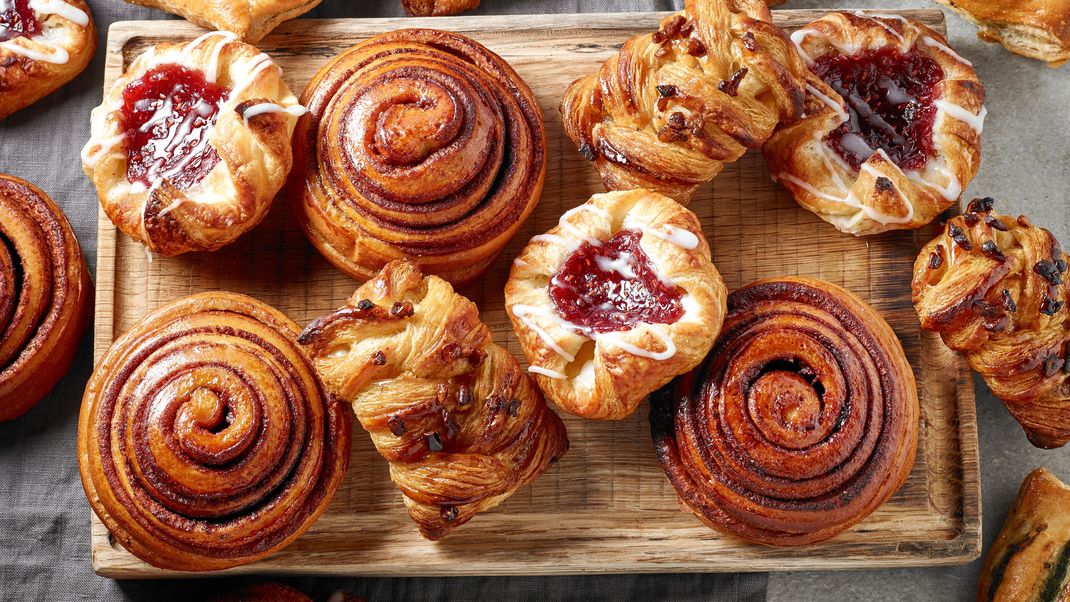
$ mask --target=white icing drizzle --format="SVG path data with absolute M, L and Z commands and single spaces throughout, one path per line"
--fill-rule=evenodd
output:
M 616 272 L 625 278 L 632 279 L 636 278 L 637 276 L 634 270 L 634 257 L 631 253 L 623 252 L 615 259 L 610 259 L 604 256 L 595 257 L 598 268 L 606 272 Z
M 933 182 L 922 173 L 915 171 L 904 172 L 909 179 L 922 185 L 932 186 L 937 189 L 945 200 L 952 202 L 958 199 L 962 192 L 962 185 L 956 175 L 941 158 L 940 160 L 931 161 L 927 163 L 927 172 L 930 168 L 947 179 L 947 183 L 942 186 Z
M 661 341 L 664 351 L 654 352 L 631 344 L 624 341 L 620 332 L 601 333 L 594 335 L 596 341 L 614 346 L 634 355 L 658 361 L 664 361 L 674 356 L 676 352 L 676 347 L 671 337 L 660 325 L 647 324 L 651 333 Z
M 839 118 L 841 123 L 847 122 L 850 119 L 847 113 L 843 108 L 841 104 L 836 102 L 831 98 L 823 93 L 815 87 L 810 84 L 807 84 L 807 91 L 832 108 Z
M 815 62 L 813 58 L 802 48 L 802 43 L 805 38 L 810 35 L 819 35 L 816 30 L 808 28 L 803 28 L 797 30 L 790 34 L 790 38 L 795 45 L 799 54 L 803 58 L 806 63 L 811 64 Z
M 924 36 L 921 41 L 928 46 L 935 47 L 941 50 L 958 61 L 968 66 L 972 67 L 972 63 L 957 53 L 947 45 L 929 36 Z
M 546 318 L 557 323 L 565 329 L 581 332 L 585 329 L 559 317 L 547 308 L 520 304 L 512 306 L 511 310 L 514 316 L 531 329 L 553 350 L 568 362 L 575 361 L 575 356 L 563 349 L 551 335 L 532 320 L 529 316 L 537 316 Z
M 783 179 L 805 190 L 816 197 L 834 202 L 838 202 L 860 211 L 871 220 L 885 225 L 907 223 L 913 216 L 913 206 L 909 210 L 907 217 L 889 216 L 861 203 L 850 189 L 845 197 L 839 197 L 822 192 L 806 182 L 787 172 L 783 172 L 778 175 L 778 179 Z
M 987 110 L 983 105 L 977 116 L 960 106 L 941 99 L 936 99 L 934 105 L 938 111 L 967 124 L 972 129 L 979 134 L 983 132 L 984 121 L 987 114 Z
M 589 235 L 568 221 L 571 216 L 581 211 L 589 211 L 606 219 L 610 219 L 608 212 L 596 206 L 585 203 L 569 210 L 563 213 L 559 220 L 559 229 L 575 238 L 582 240 L 594 246 L 601 246 L 602 241 L 594 236 Z
M 67 50 L 61 46 L 50 42 L 44 41 L 39 35 L 28 39 L 49 49 L 49 52 L 42 52 L 13 42 L 21 38 L 15 38 L 11 40 L 0 42 L 0 47 L 14 53 L 28 58 L 35 61 L 54 64 L 66 64 L 69 60 L 69 54 Z
M 691 231 L 669 224 L 664 224 L 659 228 L 644 229 L 644 232 L 652 235 L 684 249 L 692 250 L 698 247 L 699 243 L 699 238 Z
M 550 244 L 557 244 L 567 248 L 574 246 L 575 241 L 557 235 L 546 233 L 547 234 L 542 234 L 532 237 L 531 242 L 541 241 L 542 242 L 546 242 Z
M 171 212 L 179 207 L 183 202 L 183 198 L 180 197 L 175 199 L 172 203 L 158 212 L 157 217 L 161 218 L 165 216 Z
M 217 41 L 213 50 L 208 64 L 208 68 L 204 70 L 206 81 L 212 83 L 216 83 L 218 77 L 219 65 L 219 61 L 222 50 L 231 42 L 237 40 L 237 36 L 231 32 L 221 31 L 212 31 L 201 35 L 190 42 L 184 47 L 181 53 L 184 63 L 196 48 L 209 39 L 217 36 L 221 39 Z M 199 68 L 199 65 L 188 65 L 192 68 Z
M 28 7 L 39 13 L 56 15 L 82 27 L 86 27 L 89 23 L 90 19 L 87 13 L 72 5 L 68 4 L 62 0 L 30 0 Z
M 242 115 L 245 125 L 248 126 L 249 120 L 263 114 L 286 113 L 294 117 L 300 117 L 308 113 L 308 109 L 300 104 L 296 104 L 288 106 L 283 106 L 275 103 L 265 102 L 252 105 L 248 107 L 243 111 Z
M 549 369 L 537 366 L 529 366 L 528 370 L 533 373 L 542 375 L 553 379 L 562 380 L 568 379 L 566 375 L 562 373 Z
M 231 92 L 230 98 L 234 99 L 241 95 L 245 90 L 249 86 L 254 82 L 259 74 L 266 69 L 273 66 L 277 67 L 269 55 L 260 52 L 245 68 L 249 70 L 247 74 L 241 82 L 234 86 Z
M 92 142 L 83 147 L 81 153 L 81 157 L 83 164 L 90 167 L 94 167 L 113 149 L 125 140 L 125 134 L 118 134 L 113 136 L 103 139 L 94 145 Z

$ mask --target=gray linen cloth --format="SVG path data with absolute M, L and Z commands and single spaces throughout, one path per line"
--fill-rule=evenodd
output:
M 20 420 L 0 425 L 0 599 L 9 600 L 110 600 L 114 599 L 197 600 L 264 578 L 117 582 L 94 575 L 90 567 L 89 510 L 79 478 L 76 454 L 76 434 L 80 398 L 91 369 L 91 336 L 86 337 L 72 370 L 48 397 Z M 89 136 L 89 113 L 101 100 L 105 39 L 109 25 L 116 20 L 172 18 L 163 12 L 132 6 L 118 0 L 89 0 L 101 37 L 100 50 L 89 68 L 73 82 L 50 97 L 0 123 L 0 171 L 27 179 L 42 188 L 62 206 L 76 231 L 90 266 L 95 268 L 98 201 L 94 189 L 80 170 L 79 151 Z M 624 575 L 578 577 L 357 579 L 270 579 L 295 585 L 320 601 L 337 589 L 365 596 L 370 600 L 587 599 L 765 600 L 766 575 Z M 600 12 L 673 9 L 671 0 L 484 0 L 478 14 Z M 398 0 L 326 0 L 307 17 L 377 17 L 402 15 Z

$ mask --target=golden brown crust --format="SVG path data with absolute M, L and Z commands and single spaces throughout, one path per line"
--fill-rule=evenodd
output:
M 771 24 L 771 15 L 762 0 L 687 0 L 685 9 L 663 20 L 657 32 L 632 38 L 594 74 L 574 82 L 566 92 L 561 108 L 566 133 L 580 148 L 580 152 L 594 162 L 608 190 L 651 189 L 687 204 L 696 187 L 716 177 L 725 163 L 737 160 L 747 149 L 760 147 L 780 122 L 792 122 L 801 115 L 804 97 L 802 79 L 806 70 L 785 32 Z
M 937 115 L 932 134 L 934 154 L 920 171 L 903 170 L 879 149 L 856 170 L 840 158 L 824 139 L 847 119 L 846 102 L 836 91 L 807 69 L 807 95 L 804 118 L 782 128 L 767 141 L 762 149 L 773 177 L 790 192 L 798 203 L 842 231 L 856 235 L 868 235 L 890 230 L 916 228 L 928 223 L 957 200 L 976 173 L 980 160 L 980 133 L 986 111 L 983 106 L 985 92 L 970 64 L 951 49 L 943 36 L 920 23 L 896 17 L 868 16 L 858 13 L 832 13 L 791 34 L 805 61 L 812 62 L 826 56 L 844 56 L 844 48 L 878 49 L 892 47 L 931 58 L 944 72 L 937 88 Z
M 280 312 L 252 298 L 224 291 L 194 295 L 168 304 L 139 321 L 103 354 L 85 391 L 79 425 L 79 461 L 82 480 L 91 507 L 123 547 L 157 568 L 191 571 L 218 570 L 254 561 L 291 544 L 323 513 L 344 475 L 349 462 L 350 416 L 345 404 L 325 391 L 309 361 L 294 342 L 299 327 Z
M 443 16 L 457 14 L 461 12 L 478 8 L 481 0 L 401 0 L 402 7 L 409 16 Z
M 67 371 L 75 355 L 91 314 L 93 288 L 80 247 L 72 229 L 62 212 L 44 192 L 23 180 L 0 174 L 0 421 L 14 419 L 33 407 Z
M 922 327 L 939 333 L 948 347 L 965 354 L 972 368 L 977 371 L 1024 429 L 1031 443 L 1042 448 L 1060 447 L 1070 441 L 1070 307 L 1070 278 L 1066 277 L 1069 258 L 1049 231 L 1035 226 L 1025 217 L 1014 218 L 993 212 L 991 199 L 974 199 L 964 214 L 949 220 L 943 233 L 923 247 L 915 263 L 912 296 Z
M 87 67 L 97 48 L 96 28 L 89 8 L 84 0 L 36 0 L 32 7 L 42 26 L 42 33 L 31 37 L 17 37 L 0 43 L 0 120 L 50 94 L 72 80 Z
M 457 284 L 471 281 L 484 272 L 535 207 L 541 193 L 545 171 L 545 135 L 541 112 L 531 91 L 505 61 L 475 41 L 461 35 L 426 29 L 411 29 L 379 35 L 342 53 L 312 79 L 301 98 L 311 113 L 301 121 L 294 139 L 296 168 L 291 179 L 290 196 L 305 231 L 318 250 L 336 266 L 361 281 L 372 277 L 391 260 L 408 259 L 418 263 L 422 270 Z
M 1038 468 L 1031 472 L 1024 480 L 1014 503 L 996 540 L 988 553 L 980 578 L 977 598 L 979 602 L 1016 602 L 1024 600 L 1037 600 L 1047 602 L 1066 602 L 1070 597 L 1070 489 L 1046 469 Z
M 826 282 L 798 277 L 756 282 L 729 295 L 729 312 L 717 343 L 702 365 L 652 396 L 650 420 L 656 450 L 667 475 L 686 506 L 711 528 L 767 545 L 792 546 L 821 542 L 856 524 L 888 500 L 905 481 L 913 465 L 918 437 L 919 408 L 915 378 L 896 335 L 876 310 L 850 292 Z
M 104 211 L 119 229 L 159 255 L 170 256 L 193 251 L 212 251 L 231 243 L 265 218 L 292 165 L 290 139 L 298 117 L 287 111 L 251 113 L 246 120 L 246 112 L 253 107 L 272 105 L 303 111 L 283 80 L 279 68 L 255 47 L 236 40 L 232 34 L 220 32 L 206 34 L 186 44 L 160 44 L 140 55 L 110 89 L 92 115 L 92 135 L 82 152 L 83 170 L 95 185 Z M 208 79 L 230 89 L 230 95 L 219 109 L 217 121 L 208 135 L 208 143 L 220 157 L 219 163 L 199 182 L 184 190 L 172 185 L 166 178 L 149 187 L 127 180 L 128 155 L 122 118 L 123 90 L 158 65 L 176 63 L 204 72 Z
M 632 413 L 645 396 L 699 363 L 713 344 L 724 318 L 726 289 L 711 259 L 711 252 L 696 215 L 669 198 L 646 190 L 602 193 L 561 217 L 561 223 L 544 235 L 533 238 L 514 261 L 505 290 L 507 311 L 540 388 L 561 408 L 576 415 L 596 419 L 621 419 Z M 606 241 L 622 230 L 642 230 L 641 246 L 662 280 L 682 289 L 687 312 L 672 324 L 638 324 L 624 331 L 595 334 L 561 319 L 549 294 L 549 282 L 584 239 Z M 643 356 L 625 348 L 639 348 Z
M 379 451 L 390 463 L 391 478 L 402 492 L 409 513 L 427 539 L 438 540 L 479 513 L 494 507 L 541 474 L 569 448 L 564 426 L 508 351 L 493 343 L 489 329 L 481 322 L 475 304 L 455 292 L 447 282 L 434 276 L 424 277 L 414 263 L 394 261 L 356 291 L 347 306 L 310 324 L 300 337 L 329 390 L 352 403 L 354 411 Z
M 126 0 L 131 3 L 155 8 L 181 16 L 194 23 L 208 29 L 229 31 L 237 35 L 246 42 L 255 43 L 265 36 L 281 23 L 297 17 L 315 8 L 322 0 Z
M 1020 55 L 1048 62 L 1051 67 L 1059 67 L 1070 59 L 1070 0 L 938 0 L 978 26 L 978 37 L 985 41 L 1001 43 L 1009 50 Z

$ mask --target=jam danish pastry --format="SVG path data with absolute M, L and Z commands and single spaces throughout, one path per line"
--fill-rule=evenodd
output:
M 1018 602 L 1026 600 L 1064 602 L 1070 598 L 1070 511 L 1070 488 L 1046 469 L 1039 468 L 1032 471 L 1024 480 L 1013 505 L 998 536 L 990 549 L 981 573 L 978 590 L 978 600 L 990 602 Z
M 105 352 L 87 386 L 80 415 L 78 443 L 81 478 L 91 507 L 122 546 L 138 557 L 158 568 L 189 571 L 219 570 L 251 562 L 283 549 L 307 530 L 325 510 L 348 468 L 350 445 L 350 416 L 344 404 L 326 392 L 309 361 L 295 342 L 299 327 L 282 313 L 254 299 L 233 293 L 213 292 L 194 295 L 169 304 L 143 318 Z
M 726 291 L 696 216 L 671 199 L 653 191 L 637 190 L 601 194 L 562 215 L 558 226 L 532 239 L 515 260 L 505 289 L 506 307 L 532 372 L 544 392 L 561 408 L 588 419 L 620 419 L 628 416 L 649 393 L 698 364 L 713 344 L 724 316 Z
M 716 345 L 699 367 L 651 396 L 650 424 L 657 454 L 665 471 L 684 504 L 707 525 L 722 532 L 767 545 L 788 546 L 809 544 L 829 539 L 863 519 L 888 500 L 905 481 L 913 465 L 918 438 L 919 404 L 914 376 L 896 335 L 876 310 L 850 292 L 826 282 L 799 278 L 759 281 L 729 295 L 728 314 Z
M 126 0 L 131 3 L 154 8 L 178 15 L 204 28 L 232 32 L 248 43 L 256 43 L 281 23 L 295 18 L 315 8 L 322 0 Z
M 594 74 L 574 82 L 566 92 L 561 108 L 566 133 L 594 164 L 608 190 L 652 189 L 686 204 L 697 187 L 720 173 L 725 163 L 735 162 L 749 149 L 760 147 L 780 122 L 792 122 L 802 114 L 804 94 L 803 79 L 806 69 L 783 30 L 773 25 L 768 8 L 762 0 L 686 0 L 685 9 L 664 19 L 656 32 L 632 38 Z
M 159 44 L 138 57 L 110 89 L 92 115 L 92 137 L 82 151 L 83 170 L 95 184 L 105 213 L 119 229 L 163 257 L 191 251 L 212 251 L 230 243 L 263 220 L 292 165 L 291 136 L 298 117 L 305 112 L 282 79 L 280 68 L 266 55 L 227 32 L 211 32 L 185 44 Z
M 80 246 L 69 223 L 61 211 L 45 193 L 23 180 L 0 174 L 0 421 L 12 420 L 34 406 L 65 374 L 74 358 L 91 314 L 93 288 Z
M 1 0 L 0 5 L 0 120 L 50 94 L 72 80 L 87 67 L 97 47 L 96 29 L 89 8 L 84 0 Z
M 415 262 L 424 271 L 458 284 L 470 281 L 482 274 L 534 209 L 542 190 L 546 161 L 546 142 L 541 112 L 530 89 L 504 60 L 473 40 L 457 34 L 427 29 L 400 30 L 374 37 L 342 53 L 314 77 L 301 97 L 311 114 L 299 124 L 295 140 L 296 163 L 290 196 L 309 239 L 330 262 L 360 281 L 373 277 L 388 262 L 405 258 Z
M 773 177 L 790 192 L 798 203 L 845 233 L 861 235 L 921 227 L 955 202 L 977 171 L 980 159 L 980 137 L 986 112 L 983 104 L 985 92 L 969 62 L 950 48 L 943 36 L 923 25 L 898 16 L 869 16 L 859 13 L 832 13 L 791 34 L 809 69 L 807 73 L 805 115 L 800 121 L 784 126 L 766 142 L 763 151 Z
M 977 371 L 1024 429 L 1030 442 L 1041 448 L 1061 447 L 1070 441 L 1070 307 L 1070 274 L 1066 273 L 1069 258 L 1049 231 L 1033 225 L 1028 218 L 1003 216 L 992 211 L 992 198 L 972 200 L 963 214 L 948 221 L 943 233 L 923 247 L 915 263 L 912 296 L 922 327 L 939 333 L 948 347 L 965 354 L 972 368 Z
M 536 479 L 569 449 L 564 424 L 546 404 L 540 392 L 509 352 L 492 342 L 490 330 L 480 321 L 476 304 L 455 292 L 450 284 L 435 276 L 424 277 L 416 265 L 403 260 L 387 264 L 380 273 L 356 290 L 348 305 L 311 323 L 297 340 L 306 347 L 319 374 L 333 394 L 351 402 L 355 413 L 381 455 L 389 461 L 392 480 L 402 492 L 410 515 L 426 538 L 437 541 L 481 512 L 497 506 L 522 486 Z

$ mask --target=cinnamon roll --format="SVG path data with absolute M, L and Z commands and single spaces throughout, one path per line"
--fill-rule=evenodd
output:
M 438 276 L 424 276 L 412 262 L 397 261 L 389 264 L 374 278 L 358 288 L 346 306 L 311 323 L 299 337 L 331 392 L 351 402 L 355 413 L 381 455 L 390 462 L 390 476 L 401 491 L 410 515 L 426 538 L 437 541 L 473 517 L 502 503 L 522 486 L 534 480 L 569 449 L 564 424 L 547 405 L 539 391 L 509 352 L 493 342 L 489 328 L 480 321 L 477 307 Z
M 796 121 L 803 109 L 805 67 L 785 33 L 771 23 L 772 17 L 763 0 L 686 0 L 685 9 L 665 18 L 656 32 L 633 37 L 594 74 L 574 82 L 566 92 L 561 107 L 565 130 L 586 159 L 592 160 L 608 190 L 651 189 L 686 204 L 697 187 L 719 175 L 725 164 L 736 161 L 749 149 L 760 148 L 779 123 Z
M 79 424 L 79 461 L 82 480 L 90 505 L 114 536 L 130 552 L 158 568 L 191 571 L 217 570 L 251 562 L 285 547 L 303 533 L 325 510 L 349 465 L 350 417 L 342 402 L 325 392 L 309 361 L 296 344 L 297 325 L 276 310 L 250 297 L 215 291 L 191 296 L 166 305 L 142 319 L 108 349 L 98 364 L 85 392 Z
M 903 484 L 913 465 L 918 436 L 919 405 L 913 372 L 893 331 L 874 309 L 851 293 L 827 282 L 798 278 L 759 281 L 729 295 L 728 316 L 712 351 L 700 366 L 652 396 L 650 422 L 659 460 L 684 504 L 713 529 L 775 547 L 810 544 L 831 538 L 866 517 L 883 503 Z
M 938 332 L 948 347 L 965 354 L 972 368 L 979 373 L 1025 431 L 1030 442 L 1041 448 L 1061 447 L 1070 441 L 1070 307 L 1070 278 L 1067 273 L 1069 258 L 1049 231 L 1033 225 L 1028 218 L 1004 216 L 994 212 L 992 198 L 971 200 L 963 214 L 948 221 L 943 233 L 923 247 L 914 265 L 913 300 L 923 329 Z
M 93 288 L 80 246 L 68 221 L 53 201 L 41 190 L 20 179 L 0 173 L 0 421 L 14 419 L 33 407 L 58 381 L 69 368 L 89 320 L 93 296 Z
M 541 193 L 545 169 L 545 134 L 540 110 L 531 91 L 505 61 L 473 40 L 454 33 L 415 28 L 379 35 L 342 53 L 312 79 L 301 98 L 311 115 L 301 121 L 295 136 L 295 166 L 290 195 L 302 226 L 317 249 L 332 263 L 355 278 L 366 281 L 392 260 L 407 258 L 456 285 L 481 275 L 533 210 Z

